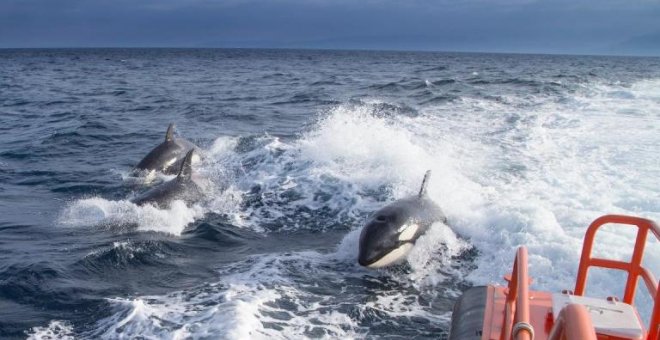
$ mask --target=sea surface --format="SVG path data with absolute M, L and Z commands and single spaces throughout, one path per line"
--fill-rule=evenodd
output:
M 0 50 L 0 338 L 65 339 L 130 338 L 170 339 L 439 338 L 447 336 L 454 300 L 469 286 L 503 282 L 502 276 L 511 270 L 515 249 L 527 245 L 534 289 L 572 289 L 584 231 L 593 219 L 607 213 L 630 214 L 660 220 L 660 58 L 443 53 L 221 49 L 58 49 L 54 50 Z M 448 215 L 448 226 L 438 222 L 418 242 L 405 264 L 382 270 L 365 269 L 356 264 L 358 232 L 370 213 L 396 199 L 416 193 L 427 168 L 433 171 L 428 194 Z M 194 169 L 212 183 L 212 191 L 198 204 L 173 203 L 170 209 L 134 205 L 128 200 L 168 176 L 133 176 L 131 167 L 163 140 L 168 123 L 176 123 L 178 134 L 198 144 L 205 157 Z M 598 236 L 596 254 L 621 259 L 630 257 L 634 234 L 611 227 Z M 594 270 L 587 290 L 594 296 L 621 295 L 622 275 Z M 660 244 L 651 240 L 644 263 L 660 275 Z M 651 300 L 640 293 L 639 304 L 647 319 Z

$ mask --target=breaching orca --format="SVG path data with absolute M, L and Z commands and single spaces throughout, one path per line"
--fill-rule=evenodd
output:
M 151 189 L 131 200 L 134 204 L 141 205 L 148 203 L 152 203 L 160 207 L 166 207 L 174 200 L 182 200 L 187 203 L 195 202 L 201 198 L 203 194 L 202 189 L 193 178 L 192 169 L 192 160 L 195 150 L 189 150 L 184 158 L 176 178 L 161 184 Z
M 426 196 L 426 188 L 430 175 L 430 169 L 425 175 L 418 195 L 398 200 L 382 208 L 373 214 L 361 231 L 359 242 L 358 264 L 371 268 L 378 268 L 388 266 L 399 262 L 405 258 L 418 238 L 425 233 L 432 224 L 439 221 L 446 224 L 446 218 L 441 209 Z
M 169 124 L 165 137 L 165 141 L 157 146 L 142 159 L 135 168 L 135 170 L 145 170 L 149 171 L 153 170 L 172 175 L 177 173 L 181 167 L 181 163 L 185 155 L 192 149 L 198 149 L 195 145 L 186 139 L 180 138 L 174 136 L 174 124 Z

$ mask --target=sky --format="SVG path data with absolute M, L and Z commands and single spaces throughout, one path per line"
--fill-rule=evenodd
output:
M 357 49 L 582 54 L 649 55 L 660 56 L 660 0 L 0 0 L 0 48 L 47 47 L 213 47 Z

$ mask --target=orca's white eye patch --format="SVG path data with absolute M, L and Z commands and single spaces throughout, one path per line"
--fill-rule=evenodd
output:
M 164 169 L 170 166 L 176 162 L 177 160 L 176 156 L 175 158 L 170 159 L 169 161 L 165 163 L 163 167 Z

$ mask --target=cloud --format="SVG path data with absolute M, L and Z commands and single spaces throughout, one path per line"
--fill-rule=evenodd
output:
M 0 4 L 0 47 L 116 46 L 239 47 L 303 47 L 507 51 L 591 53 L 633 38 L 660 31 L 660 3 L 644 1 L 602 0 L 598 1 L 576 0 L 413 0 L 407 1 L 385 0 L 170 0 L 146 0 L 140 1 L 118 0 L 3 0 Z

